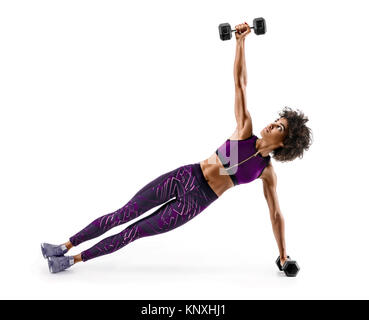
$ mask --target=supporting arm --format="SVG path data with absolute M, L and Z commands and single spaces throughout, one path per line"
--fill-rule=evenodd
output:
M 282 265 L 287 258 L 286 246 L 285 241 L 285 224 L 283 216 L 280 209 L 276 189 L 277 182 L 277 178 L 273 169 L 269 169 L 263 180 L 263 191 L 269 208 L 270 218 L 272 225 L 273 232 L 278 246 Z

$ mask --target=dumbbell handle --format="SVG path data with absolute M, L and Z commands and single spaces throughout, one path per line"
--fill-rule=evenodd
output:
M 280 271 L 283 271 L 283 267 L 280 262 L 280 256 L 279 256 L 276 262 L 277 265 Z M 290 258 L 290 256 L 287 256 L 287 262 Z
M 230 30 L 233 32 L 238 31 L 236 29 L 232 30 L 234 29 Z M 254 27 L 249 27 L 250 29 L 254 29 Z

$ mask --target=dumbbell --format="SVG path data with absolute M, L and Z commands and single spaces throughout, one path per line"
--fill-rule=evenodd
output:
M 284 271 L 287 277 L 296 277 L 300 269 L 296 261 L 291 260 L 287 260 L 282 266 L 280 262 L 280 256 L 279 256 L 276 261 L 276 263 L 280 271 Z M 288 259 L 291 259 L 289 258 L 291 257 L 287 256 Z
M 220 39 L 224 41 L 225 40 L 230 40 L 232 37 L 232 32 L 236 31 L 237 30 L 232 30 L 231 25 L 228 23 L 223 23 L 218 26 L 219 31 Z M 266 30 L 266 23 L 264 18 L 260 17 L 261 18 L 255 18 L 253 21 L 253 26 L 249 28 L 253 30 L 256 35 L 260 35 L 265 34 Z

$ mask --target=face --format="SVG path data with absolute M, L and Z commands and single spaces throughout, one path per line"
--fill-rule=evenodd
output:
M 281 118 L 277 119 L 268 125 L 260 132 L 262 137 L 263 138 L 271 144 L 274 145 L 283 147 L 283 141 L 286 136 L 287 136 L 288 128 L 288 123 L 286 119 L 284 118 Z

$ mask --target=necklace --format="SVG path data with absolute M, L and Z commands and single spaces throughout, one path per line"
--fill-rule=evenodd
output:
M 252 158 L 253 157 L 255 157 L 259 152 L 259 151 L 257 152 L 246 159 L 228 168 L 225 168 L 226 171 L 245 162 Z

